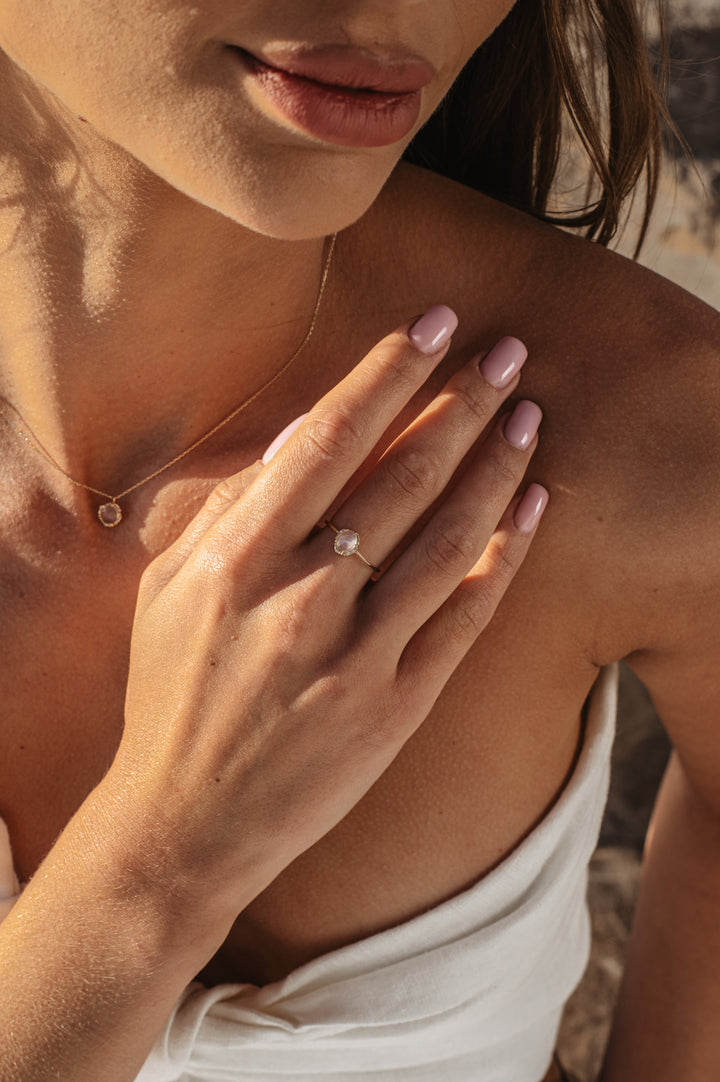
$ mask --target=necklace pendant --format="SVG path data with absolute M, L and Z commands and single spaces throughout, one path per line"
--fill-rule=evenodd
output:
M 100 505 L 97 512 L 100 523 L 104 526 L 109 528 L 117 526 L 122 521 L 122 510 L 117 502 L 111 501 Z

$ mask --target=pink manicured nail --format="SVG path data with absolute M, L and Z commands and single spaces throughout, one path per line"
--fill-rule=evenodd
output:
M 438 352 L 450 339 L 458 324 L 458 319 L 454 312 L 446 305 L 439 304 L 433 306 L 413 324 L 408 333 L 409 339 L 418 350 L 427 355 L 432 355 Z
M 303 414 L 297 418 L 284 428 L 278 436 L 274 439 L 265 452 L 262 458 L 262 464 L 267 465 L 280 448 L 302 423 L 307 414 Z
M 505 437 L 510 444 L 521 450 L 526 449 L 533 440 L 542 419 L 542 412 L 536 404 L 527 400 L 518 403 L 513 412 L 505 423 L 504 430 Z
M 498 389 L 502 389 L 506 387 L 520 370 L 527 359 L 527 350 L 524 344 L 514 337 L 504 337 L 482 361 L 479 366 L 480 371 L 490 385 Z
M 521 532 L 528 533 L 532 531 L 546 508 L 549 498 L 547 490 L 539 484 L 532 483 L 516 509 L 514 515 L 514 522 L 517 529 Z

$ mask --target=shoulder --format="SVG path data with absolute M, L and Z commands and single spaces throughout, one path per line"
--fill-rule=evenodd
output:
M 644 610 L 658 609 L 658 590 L 668 606 L 692 610 L 693 603 L 720 573 L 716 539 L 720 525 L 720 314 L 683 290 L 632 261 L 422 170 L 403 167 L 390 183 L 369 234 L 374 247 L 363 262 L 375 269 L 369 293 L 396 307 L 402 318 L 440 299 L 453 306 L 461 319 L 453 353 L 458 363 L 473 351 L 489 349 L 499 337 L 510 333 L 524 340 L 530 350 L 519 393 L 536 400 L 544 410 L 540 449 L 531 469 L 551 489 L 553 509 L 546 532 L 548 571 L 568 572 L 615 615 L 622 597 L 628 598 L 627 629 L 617 640 L 623 649 L 639 648 L 638 636 L 663 633 Z
M 595 243 L 545 223 L 454 182 L 415 167 L 403 166 L 390 181 L 378 226 L 385 231 L 385 255 L 392 254 L 389 270 L 413 267 L 412 285 L 451 294 L 467 329 L 521 319 L 533 321 L 537 339 L 562 340 L 589 355 L 603 355 L 606 370 L 637 369 L 641 361 L 661 365 L 678 348 L 701 345 L 703 354 L 720 346 L 720 314 L 679 287 L 637 263 Z M 639 344 L 644 348 L 635 365 L 620 364 Z

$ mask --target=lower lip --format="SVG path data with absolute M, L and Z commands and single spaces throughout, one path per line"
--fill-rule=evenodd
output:
M 390 93 L 333 86 L 291 74 L 267 65 L 241 50 L 233 49 L 254 84 L 284 119 L 308 134 L 323 141 L 340 145 L 360 147 L 377 147 L 390 145 L 404 138 L 417 123 L 421 105 L 421 91 Z

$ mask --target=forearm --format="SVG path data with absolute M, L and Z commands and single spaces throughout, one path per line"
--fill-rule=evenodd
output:
M 130 1082 L 136 1077 L 181 992 L 212 953 L 220 929 L 204 929 L 199 907 L 192 911 L 185 891 L 170 889 L 118 857 L 118 850 L 92 817 L 92 796 L 89 805 L 71 822 L 0 929 L 0 1082 L 98 1082 Z
M 601 1079 L 605 1082 L 699 1082 L 720 1077 L 720 1032 L 716 1024 L 720 1011 L 720 815 L 698 802 L 677 762 L 673 761 L 665 777 L 656 809 L 621 992 L 607 1056 Z

